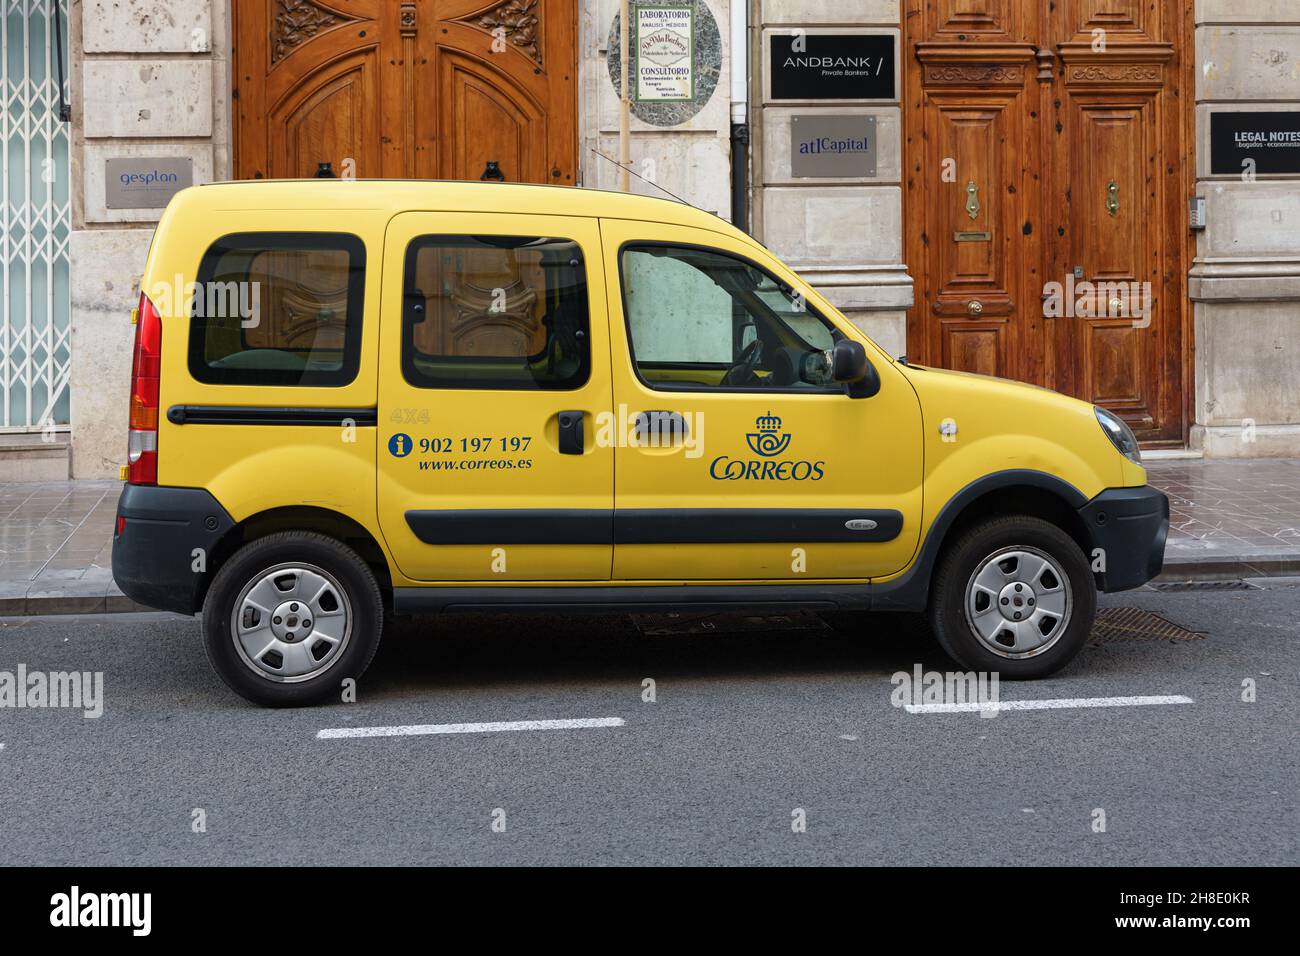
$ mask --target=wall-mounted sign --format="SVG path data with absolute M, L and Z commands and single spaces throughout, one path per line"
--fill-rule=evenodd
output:
M 693 8 L 684 6 L 634 6 L 635 15 L 634 58 L 636 83 L 632 93 L 639 102 L 691 101 L 694 96 L 695 82 Z
M 106 159 L 105 181 L 106 209 L 159 209 L 165 207 L 176 192 L 193 185 L 193 159 L 180 157 L 141 157 Z
M 796 115 L 791 118 L 791 174 L 796 177 L 840 178 L 850 177 L 875 177 L 877 170 L 877 142 L 876 117 L 860 115 Z
M 644 122 L 660 127 L 674 127 L 689 123 L 709 102 L 718 85 L 723 65 L 722 42 L 717 22 L 705 0 L 653 0 L 645 5 L 631 4 L 629 40 L 632 115 Z M 607 43 L 607 69 L 616 97 L 621 95 L 625 71 L 620 57 L 620 19 L 617 13 L 613 16 Z
M 891 100 L 896 98 L 896 37 L 891 34 L 825 34 L 801 33 L 797 35 L 774 34 L 769 37 L 771 100 Z
M 1216 111 L 1211 114 L 1211 174 L 1239 175 L 1253 167 L 1246 160 L 1254 160 L 1253 172 L 1257 174 L 1300 174 L 1300 111 L 1282 112 L 1232 112 Z

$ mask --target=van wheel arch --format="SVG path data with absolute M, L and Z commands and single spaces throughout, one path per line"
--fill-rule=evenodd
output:
M 941 507 L 921 546 L 921 550 L 910 571 L 894 581 L 872 587 L 872 607 L 881 610 L 923 611 L 928 608 L 933 575 L 944 552 L 967 529 L 991 517 L 1019 515 L 1046 520 L 1061 527 L 1076 543 L 1085 554 L 1090 554 L 1093 544 L 1088 528 L 1077 511 L 1089 501 L 1076 487 L 1053 475 L 1031 469 L 1014 469 L 986 475 L 964 487 Z
M 329 509 L 306 506 L 288 506 L 264 511 L 244 519 L 226 533 L 212 550 L 199 599 L 201 607 L 213 579 L 228 559 L 244 545 L 274 533 L 288 531 L 314 532 L 334 539 L 353 550 L 371 570 L 379 587 L 386 611 L 392 607 L 392 579 L 385 553 L 373 535 L 354 519 Z

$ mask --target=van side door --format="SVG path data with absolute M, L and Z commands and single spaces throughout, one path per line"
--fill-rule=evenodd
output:
M 477 213 L 406 212 L 393 217 L 386 232 L 379 377 L 378 510 L 384 536 L 400 573 L 413 582 L 608 581 L 612 558 L 613 450 L 594 441 L 597 419 L 611 408 L 606 296 L 596 219 Z
M 609 283 L 614 398 L 620 413 L 636 422 L 631 441 L 621 442 L 616 455 L 614 579 L 732 582 L 860 580 L 897 573 L 909 564 L 919 541 L 923 461 L 920 406 L 916 392 L 890 359 L 779 261 L 752 242 L 700 228 L 606 219 L 601 221 Z M 841 337 L 862 343 L 881 381 L 877 394 L 855 399 L 830 378 L 829 351 Z

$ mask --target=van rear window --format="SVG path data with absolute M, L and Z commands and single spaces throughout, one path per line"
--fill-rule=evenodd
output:
M 402 364 L 406 382 L 419 387 L 542 390 L 576 389 L 588 380 L 590 369 L 588 304 L 581 249 L 576 242 L 562 238 L 435 235 L 418 237 L 409 245 L 405 261 Z
M 366 250 L 358 236 L 329 233 L 245 233 L 226 236 L 213 244 L 202 258 L 191 307 L 189 367 L 194 380 L 212 384 L 298 386 L 341 386 L 353 381 L 359 368 Z

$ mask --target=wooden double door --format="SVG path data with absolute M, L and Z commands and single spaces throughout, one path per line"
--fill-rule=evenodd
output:
M 326 162 L 334 175 L 373 178 L 489 179 L 573 185 L 577 177 L 576 90 L 576 0 L 239 0 L 232 2 L 235 43 L 234 59 L 235 171 L 238 178 L 288 178 L 316 176 Z
M 905 225 L 908 263 L 916 283 L 916 302 L 908 321 L 908 354 L 918 362 L 1042 384 L 1114 410 L 1150 445 L 1179 445 L 1185 441 L 1189 342 L 1186 283 L 1190 245 L 1186 206 L 1193 187 L 1190 5 L 1178 0 L 905 0 Z

